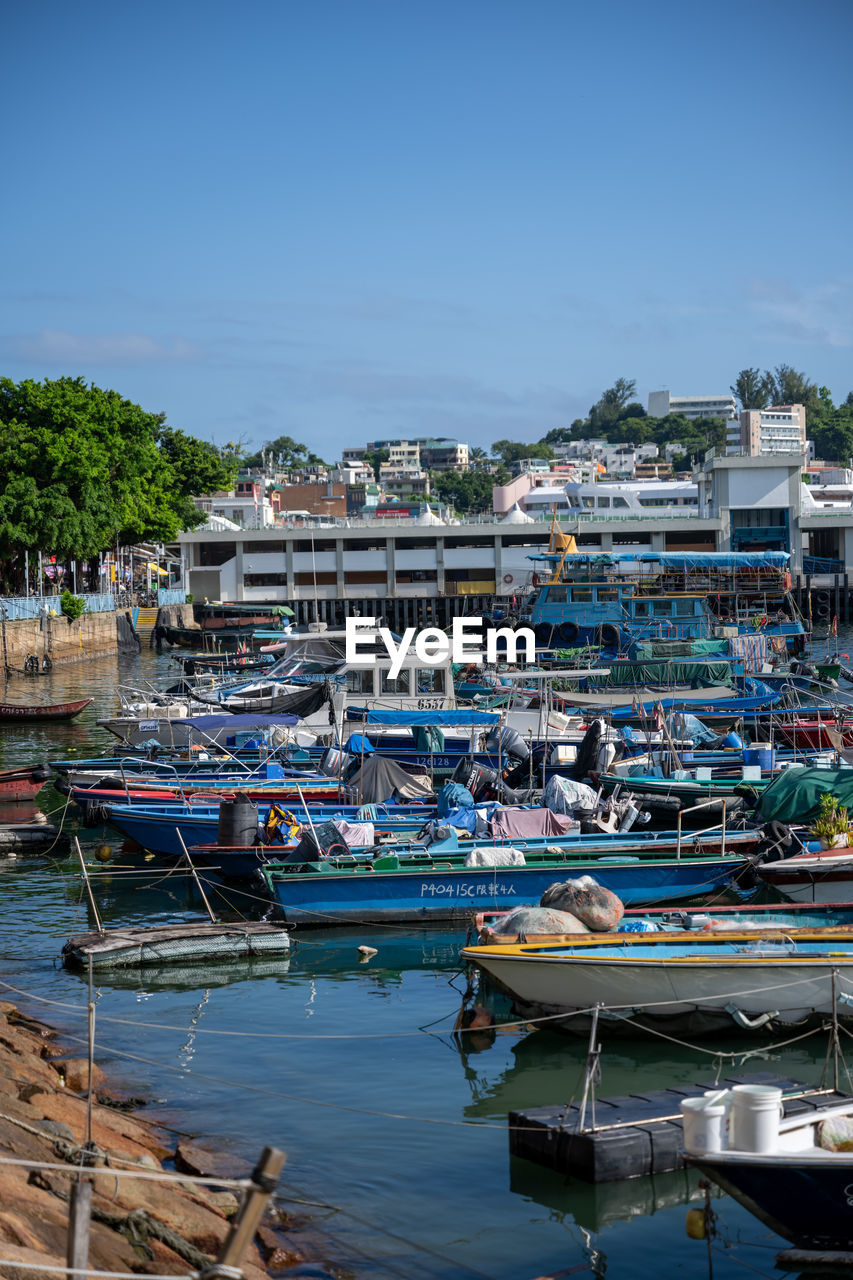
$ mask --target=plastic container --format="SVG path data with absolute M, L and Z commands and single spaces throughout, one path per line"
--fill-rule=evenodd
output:
M 772 770 L 775 766 L 775 749 L 768 744 L 755 743 L 750 747 L 745 747 L 743 751 L 743 761 L 745 765 L 758 765 L 763 770 Z
M 723 1101 L 715 1101 L 716 1095 L 711 1095 L 683 1099 L 680 1104 L 683 1127 L 684 1150 L 696 1154 L 722 1151 L 725 1144 L 726 1121 L 727 1109 Z
M 736 1085 L 732 1090 L 730 1145 L 737 1150 L 759 1153 L 771 1153 L 777 1150 L 779 1133 L 779 1121 L 783 1113 L 781 1088 L 761 1085 Z
M 251 799 L 239 793 L 233 800 L 222 799 L 219 808 L 217 835 L 217 844 L 226 847 L 242 847 L 251 846 L 256 843 L 258 826 L 258 807 Z

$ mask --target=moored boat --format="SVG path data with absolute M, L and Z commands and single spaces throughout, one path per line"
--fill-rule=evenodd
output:
M 511 863 L 505 847 L 484 851 L 480 862 L 446 842 L 406 854 L 380 851 L 371 858 L 329 858 L 309 864 L 268 863 L 261 870 L 271 895 L 280 904 L 286 922 L 308 925 L 456 920 L 469 920 L 477 911 L 502 910 L 536 899 L 556 881 L 589 874 L 629 905 L 646 906 L 684 901 L 728 887 L 750 871 L 749 853 L 757 847 L 753 833 L 742 833 L 725 844 L 729 852 L 721 853 L 719 838 L 715 847 L 680 857 L 643 837 L 618 849 L 608 836 L 572 841 L 513 842 L 513 850 L 522 857 Z
M 30 799 L 36 796 L 50 777 L 50 769 L 44 765 L 36 765 L 28 767 L 0 771 L 0 801 L 6 801 Z
M 0 722 L 15 723 L 22 721 L 58 721 L 72 719 L 93 702 L 92 697 L 74 701 L 52 704 L 30 704 L 0 703 Z
M 853 928 L 848 927 L 776 932 L 756 939 L 754 933 L 713 935 L 703 932 L 674 939 L 665 934 L 642 934 L 628 941 L 599 933 L 569 944 L 480 945 L 463 949 L 462 958 L 472 961 L 510 996 L 523 1016 L 565 1016 L 569 1023 L 599 1007 L 601 1017 L 632 1030 L 665 1025 L 694 1034 L 713 1033 L 719 1029 L 768 1030 L 828 1015 L 838 1000 L 838 1012 L 845 1016 L 844 996 L 853 994 Z
M 687 1150 L 686 1158 L 778 1235 L 800 1248 L 821 1250 L 848 1249 L 853 1235 L 853 1205 L 850 1200 L 853 1183 L 853 1102 L 847 1101 L 835 1106 L 804 1110 L 779 1119 L 766 1150 L 747 1150 L 731 1147 L 717 1151 Z M 828 1254 L 820 1274 L 838 1274 L 831 1265 L 843 1260 Z M 811 1263 L 821 1263 L 821 1258 L 812 1256 Z M 789 1259 L 796 1270 L 796 1259 Z

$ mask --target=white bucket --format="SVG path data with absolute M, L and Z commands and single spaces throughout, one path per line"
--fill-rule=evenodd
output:
M 692 1153 L 720 1152 L 723 1148 L 724 1142 L 726 1107 L 720 1102 L 715 1102 L 707 1096 L 683 1099 L 680 1104 L 683 1125 L 684 1149 Z
M 737 1085 L 732 1088 L 731 1146 L 738 1150 L 759 1153 L 770 1153 L 775 1151 L 778 1145 L 779 1121 L 783 1113 L 781 1088 L 759 1085 Z

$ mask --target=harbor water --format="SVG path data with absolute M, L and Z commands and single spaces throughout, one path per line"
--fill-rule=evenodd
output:
M 497 1031 L 453 1034 L 468 980 L 457 959 L 465 929 L 362 928 L 299 934 L 289 958 L 130 973 L 96 981 L 96 1058 L 118 1085 L 146 1102 L 145 1115 L 253 1162 L 265 1143 L 287 1151 L 280 1204 L 327 1238 L 326 1260 L 354 1276 L 510 1280 L 561 1274 L 707 1276 L 707 1246 L 685 1236 L 686 1205 L 702 1203 L 697 1174 L 679 1173 L 594 1187 L 508 1155 L 507 1112 L 580 1097 L 587 1041 L 513 1022 L 505 1005 Z M 0 939 L 0 993 L 58 1029 L 85 1052 L 87 976 L 64 970 L 58 957 L 65 939 L 93 926 L 76 861 L 66 856 L 4 859 Z M 94 722 L 115 710 L 115 685 L 177 670 L 165 654 L 80 663 L 38 678 L 13 677 L 4 700 L 53 702 L 92 695 L 95 703 L 71 723 L 1 728 L 0 768 L 47 759 L 115 753 L 114 740 Z M 817 1083 L 823 1072 L 826 1044 L 821 1034 L 745 1063 L 715 1054 L 758 1047 L 740 1038 L 688 1046 L 665 1039 L 610 1038 L 604 1029 L 600 1097 L 758 1069 Z M 105 925 L 159 923 L 201 913 L 188 876 L 141 855 L 123 854 L 118 834 L 100 829 L 80 833 L 87 853 L 106 840 L 114 856 L 92 876 L 98 908 Z M 727 1197 L 712 1193 L 719 1229 L 711 1251 L 716 1280 L 773 1272 L 774 1253 L 785 1244 Z M 44 788 L 37 803 L 68 830 L 77 830 L 74 811 L 53 788 Z M 230 907 L 257 914 L 264 905 L 247 887 L 222 891 Z M 377 950 L 369 959 L 358 952 L 363 943 Z

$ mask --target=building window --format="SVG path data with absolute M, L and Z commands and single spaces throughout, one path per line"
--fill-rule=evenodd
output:
M 287 577 L 286 573 L 246 573 L 243 577 L 243 582 L 245 587 L 287 587 Z
M 201 542 L 198 546 L 198 566 L 219 566 L 231 559 L 236 557 L 236 542 Z

